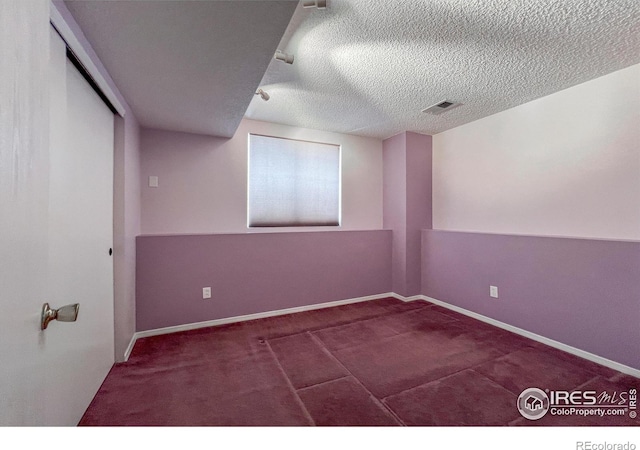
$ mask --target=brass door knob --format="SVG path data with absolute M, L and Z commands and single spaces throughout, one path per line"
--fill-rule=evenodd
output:
M 72 304 L 64 306 L 58 309 L 51 309 L 48 303 L 44 303 L 41 316 L 41 330 L 45 330 L 50 322 L 53 320 L 57 320 L 63 322 L 74 322 L 77 320 L 79 308 L 79 304 Z

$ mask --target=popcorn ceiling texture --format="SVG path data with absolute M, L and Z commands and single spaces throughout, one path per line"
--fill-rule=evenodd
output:
M 398 0 L 390 1 L 332 0 L 326 10 L 297 9 L 279 49 L 296 54 L 293 66 L 272 60 L 260 86 L 272 96 L 269 102 L 253 99 L 245 116 L 253 119 L 315 129 L 385 138 L 406 130 L 427 134 L 435 134 L 632 65 L 640 62 L 640 3 L 636 0 L 468 0 Z M 445 99 L 464 104 L 439 116 L 425 115 L 421 110 Z
M 132 1 L 65 1 L 143 127 L 232 137 L 243 115 L 252 119 L 314 129 L 384 138 L 406 131 L 435 134 L 629 66 L 640 62 L 640 1 L 632 0 L 330 0 L 327 10 L 304 9 L 296 1 Z M 420 111 L 444 99 L 464 104 L 437 117 Z M 279 40 L 279 49 L 296 55 L 293 66 L 272 59 Z M 259 85 L 272 96 L 268 103 L 253 95 Z

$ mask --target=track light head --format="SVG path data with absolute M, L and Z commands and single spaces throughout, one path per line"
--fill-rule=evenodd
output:
M 315 7 L 319 9 L 325 9 L 327 6 L 327 0 L 306 0 L 302 3 L 303 8 L 311 8 Z
M 294 55 L 285 53 L 279 50 L 277 50 L 275 54 L 275 59 L 281 61 L 282 61 L 288 64 L 293 64 L 294 60 Z
M 262 99 L 262 100 L 267 101 L 271 98 L 270 97 L 268 93 L 261 89 L 258 89 L 255 94 L 255 95 L 259 95 Z

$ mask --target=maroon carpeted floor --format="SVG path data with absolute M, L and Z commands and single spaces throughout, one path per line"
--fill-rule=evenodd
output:
M 549 414 L 535 422 L 522 417 L 516 408 L 516 400 L 521 391 L 530 387 L 555 390 L 583 388 L 621 392 L 633 387 L 640 388 L 640 380 L 422 301 L 406 303 L 390 298 L 344 306 L 142 339 L 138 341 L 128 362 L 114 366 L 79 425 L 187 426 L 236 426 L 240 425 L 283 426 L 303 425 L 374 426 L 414 425 L 458 426 L 465 425 L 604 425 L 640 425 L 639 421 L 627 417 L 580 418 L 573 416 L 557 417 Z

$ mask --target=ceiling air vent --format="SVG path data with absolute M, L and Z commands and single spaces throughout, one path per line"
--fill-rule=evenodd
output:
M 446 100 L 443 100 L 423 110 L 422 112 L 437 115 L 461 105 L 462 104 Z

